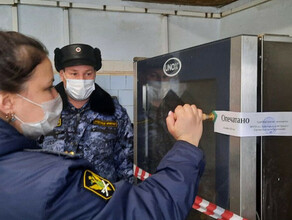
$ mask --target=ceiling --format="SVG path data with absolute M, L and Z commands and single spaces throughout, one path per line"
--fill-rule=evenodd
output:
M 127 1 L 142 2 L 150 3 L 169 4 L 181 5 L 198 6 L 202 6 L 217 7 L 221 7 L 230 4 L 230 3 L 238 1 L 239 0 L 129 0 Z

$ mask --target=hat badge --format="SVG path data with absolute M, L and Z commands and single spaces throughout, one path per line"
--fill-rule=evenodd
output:
M 81 48 L 80 47 L 76 47 L 75 51 L 78 53 L 81 52 Z

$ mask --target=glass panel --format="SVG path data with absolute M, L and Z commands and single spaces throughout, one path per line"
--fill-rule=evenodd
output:
M 171 148 L 175 141 L 168 132 L 165 120 L 169 111 L 174 110 L 177 105 L 182 105 L 186 103 L 196 105 L 204 111 L 204 113 L 209 113 L 214 110 L 229 110 L 229 84 L 230 62 L 230 41 L 229 39 L 168 54 L 156 57 L 137 62 L 137 114 L 138 118 L 137 123 L 137 166 L 150 173 L 154 173 L 158 164 L 162 158 Z M 229 204 L 229 141 L 228 136 L 214 133 L 214 124 L 210 121 L 205 121 L 203 135 L 200 144 L 200 148 L 205 152 L 206 165 L 204 173 L 200 183 L 198 195 L 207 200 L 224 208 L 228 208 Z M 164 74 L 163 69 L 164 64 L 171 56 L 180 59 L 182 66 L 180 72 L 175 77 L 170 77 Z M 189 215 L 188 219 L 213 219 L 203 214 L 199 213 L 198 211 L 192 210 Z

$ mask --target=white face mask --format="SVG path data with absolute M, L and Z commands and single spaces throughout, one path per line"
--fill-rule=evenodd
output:
M 63 107 L 62 100 L 59 94 L 58 95 L 55 99 L 39 104 L 34 102 L 29 99 L 18 94 L 16 94 L 25 100 L 42 108 L 44 112 L 44 117 L 41 121 L 37 122 L 30 123 L 24 122 L 18 117 L 15 114 L 15 118 L 21 122 L 21 128 L 24 136 L 34 139 L 35 139 L 42 135 L 45 135 L 52 131 L 56 126 L 60 117 L 61 113 Z
M 65 90 L 68 95 L 73 99 L 79 101 L 86 100 L 91 94 L 95 89 L 95 81 L 94 79 L 86 80 L 70 79 L 66 79 L 65 74 L 64 77 L 66 80 L 66 86 Z

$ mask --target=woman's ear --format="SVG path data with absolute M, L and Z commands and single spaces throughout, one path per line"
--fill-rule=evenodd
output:
M 0 111 L 4 113 L 5 114 L 7 114 L 13 112 L 13 99 L 14 95 L 13 94 L 1 91 L 0 94 Z

